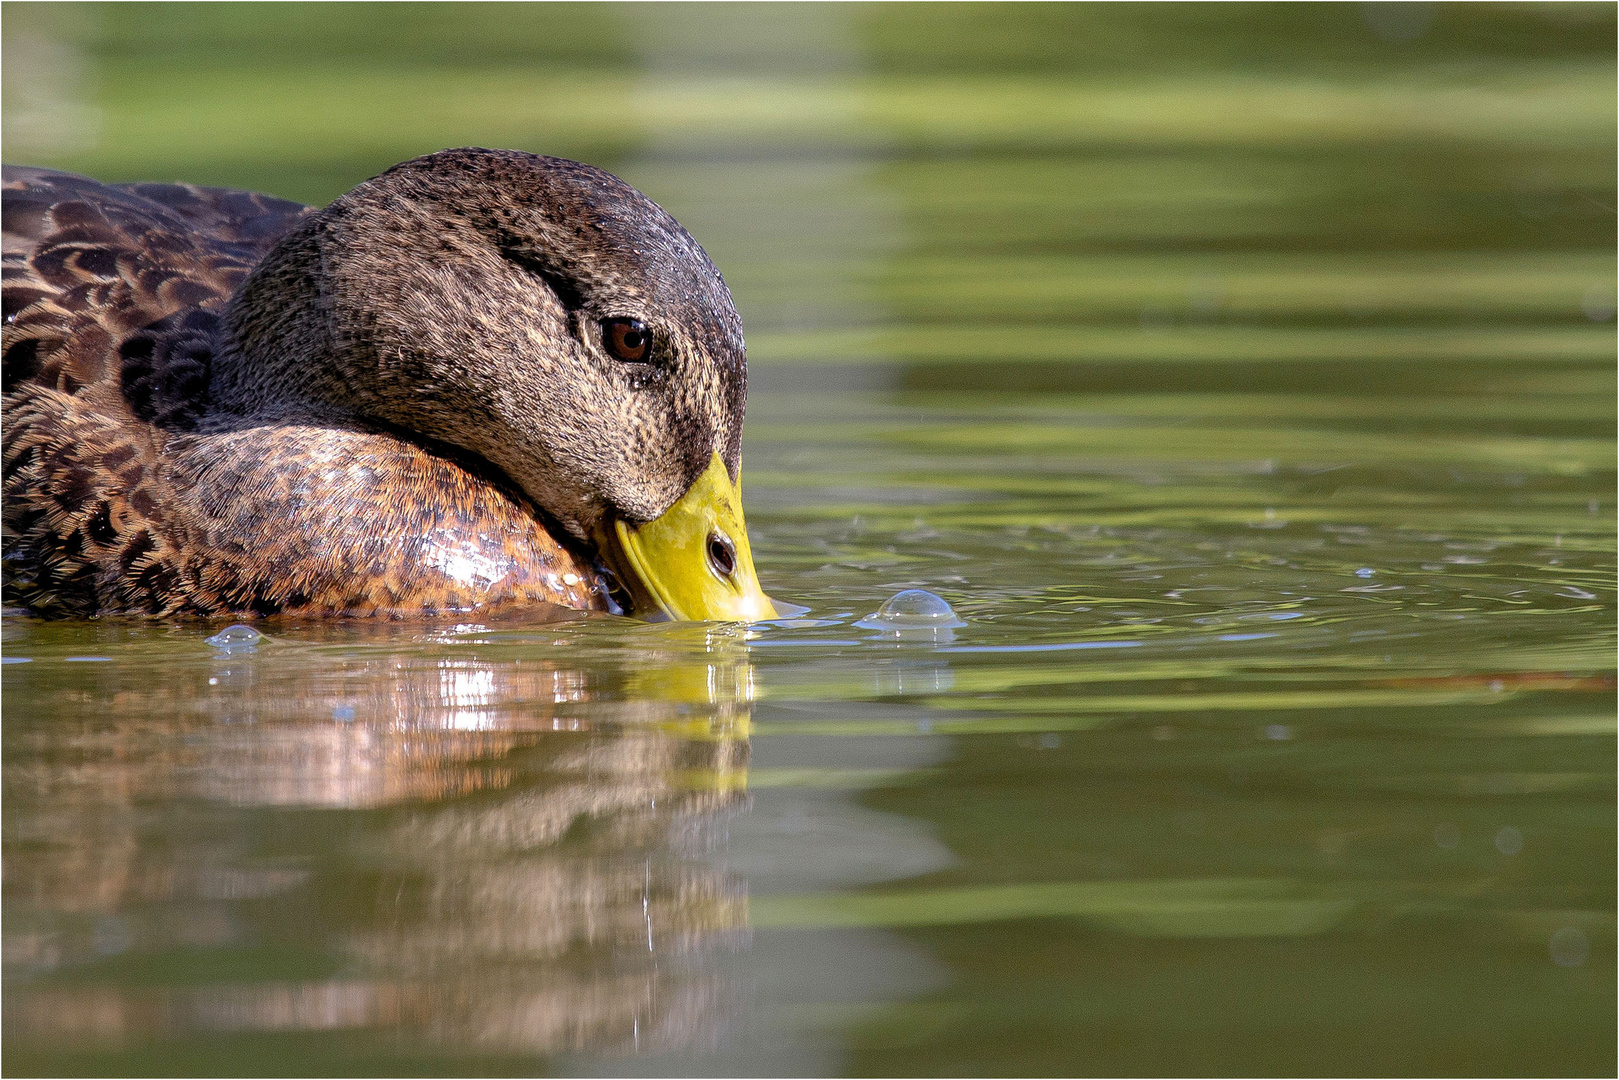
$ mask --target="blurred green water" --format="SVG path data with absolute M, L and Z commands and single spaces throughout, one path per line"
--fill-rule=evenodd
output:
M 443 627 L 275 626 L 257 651 L 223 653 L 196 626 L 6 624 L 5 771 L 7 1069 L 38 1073 L 1612 1073 L 1614 1066 L 1614 9 L 1612 5 L 581 6 L 4 5 L 5 157 L 121 180 L 185 178 L 321 202 L 398 160 L 449 145 L 500 145 L 576 157 L 613 169 L 666 205 L 705 245 L 734 288 L 753 362 L 745 472 L 755 548 L 767 589 L 811 606 L 808 622 L 740 631 L 596 623 Z M 851 625 L 898 588 L 943 594 L 969 623 L 948 641 L 891 643 Z

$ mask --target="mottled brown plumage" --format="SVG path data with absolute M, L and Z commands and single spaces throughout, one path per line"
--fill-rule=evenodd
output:
M 597 610 L 614 608 L 611 581 L 592 546 L 609 521 L 646 522 L 667 510 L 718 452 L 736 476 L 746 370 L 739 322 L 724 284 L 699 246 L 662 210 L 611 175 L 581 164 L 508 151 L 454 150 L 403 163 L 319 211 L 262 195 L 181 185 L 104 185 L 80 176 L 8 167 L 4 182 L 4 575 L 7 600 L 42 614 L 425 613 L 544 602 Z M 656 342 L 649 363 L 622 363 L 605 352 L 598 327 L 612 317 L 645 320 Z

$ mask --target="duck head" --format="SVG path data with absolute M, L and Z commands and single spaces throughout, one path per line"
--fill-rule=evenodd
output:
M 738 487 L 746 386 L 745 352 L 740 320 L 722 277 L 696 241 L 663 209 L 612 175 L 580 163 L 510 151 L 459 148 L 408 161 L 361 185 L 306 220 L 272 250 L 233 297 L 222 320 L 225 337 L 210 392 L 216 409 L 252 416 L 351 418 L 385 425 L 468 451 L 504 474 L 566 534 L 596 548 L 632 596 L 633 613 L 646 617 L 750 620 L 775 614 L 756 581 Z

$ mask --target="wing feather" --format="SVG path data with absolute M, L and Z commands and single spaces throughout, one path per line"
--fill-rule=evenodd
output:
M 183 601 L 178 554 L 171 545 L 173 495 L 166 476 L 164 446 L 171 430 L 184 428 L 202 405 L 218 311 L 278 238 L 312 211 L 307 206 L 246 192 L 168 184 L 105 185 L 85 177 L 42 169 L 5 167 L 0 187 L 3 209 L 3 302 L 5 584 L 7 597 L 44 614 L 88 614 L 107 609 L 158 613 Z
M 4 382 L 7 389 L 31 382 L 73 395 L 86 387 L 121 381 L 120 347 L 133 334 L 162 320 L 197 309 L 217 312 L 273 243 L 312 210 L 299 204 L 255 193 L 177 184 L 108 185 L 80 176 L 43 169 L 7 166 L 0 189 L 3 193 Z

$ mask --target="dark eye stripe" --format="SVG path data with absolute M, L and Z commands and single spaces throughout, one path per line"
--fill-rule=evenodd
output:
M 650 357 L 652 341 L 650 332 L 644 323 L 636 319 L 609 319 L 602 322 L 603 344 L 608 353 L 618 360 L 628 362 L 644 362 Z

